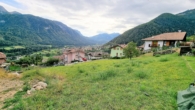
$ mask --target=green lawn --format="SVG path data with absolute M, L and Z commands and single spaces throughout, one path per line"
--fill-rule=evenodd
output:
M 158 57 L 154 57 L 150 55 L 145 55 L 131 60 L 127 59 L 115 60 L 107 59 L 109 60 L 100 60 L 76 64 L 71 66 L 65 66 L 45 68 L 34 70 L 28 71 L 23 74 L 23 80 L 27 82 L 31 82 L 35 80 L 42 80 L 48 83 L 48 88 L 44 90 L 34 92 L 31 96 L 25 95 L 24 94 L 23 98 L 19 98 L 14 104 L 13 109 L 24 109 L 57 110 L 71 109 L 78 110 L 86 110 L 90 109 L 101 110 L 119 110 L 117 109 L 126 110 L 177 110 L 176 100 L 178 90 L 183 90 L 188 87 L 189 83 L 193 82 L 195 77 L 195 73 L 191 69 L 195 68 L 195 57 L 187 57 L 185 56 L 181 57 L 176 53 L 171 55 L 165 55 Z M 11 105 L 8 100 L 5 104 Z M 26 83 L 27 88 L 28 83 Z

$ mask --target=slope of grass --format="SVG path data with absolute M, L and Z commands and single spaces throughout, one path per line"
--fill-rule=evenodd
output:
M 46 68 L 36 70 L 32 70 L 27 72 L 23 74 L 23 79 L 27 82 L 34 80 L 42 80 L 48 83 L 48 88 L 44 90 L 34 92 L 31 96 L 25 96 L 16 103 L 15 104 L 13 109 L 39 109 L 46 110 L 44 109 L 52 110 L 75 109 L 85 110 L 88 109 L 95 109 L 100 110 L 115 109 L 142 110 L 173 110 L 177 109 L 176 101 L 177 91 L 182 90 L 187 88 L 189 83 L 193 81 L 195 77 L 195 73 L 190 69 L 189 70 L 189 65 L 193 68 L 195 67 L 194 61 L 194 57 L 184 57 L 186 60 L 176 54 L 170 55 L 164 55 L 159 57 L 155 57 L 147 55 L 137 58 L 131 60 L 127 59 L 117 60 L 100 60 L 89 62 L 76 64 L 71 66 L 66 66 Z M 187 66 L 186 62 L 190 63 Z
M 4 70 L 5 69 L 0 68 L 0 79 L 19 79 L 20 77 L 14 74 L 9 73 Z

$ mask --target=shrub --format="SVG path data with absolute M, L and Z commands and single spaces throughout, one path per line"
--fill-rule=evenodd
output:
M 10 71 L 20 71 L 21 69 L 20 65 L 10 65 L 9 68 Z
M 195 54 L 195 50 L 193 48 L 191 51 L 194 56 Z
M 54 65 L 54 64 L 59 62 L 59 59 L 53 58 L 49 58 L 45 63 L 46 66 L 50 66 Z
M 169 46 L 164 46 L 163 45 L 162 50 L 165 50 L 169 48 Z
M 121 57 L 119 58 L 121 59 L 125 59 L 127 57 L 123 56 Z
M 111 58 L 113 59 L 120 59 L 120 57 L 116 56 L 114 57 Z
M 160 57 L 160 54 L 156 54 L 155 57 Z
M 78 62 L 80 61 L 78 60 L 72 60 L 71 63 Z

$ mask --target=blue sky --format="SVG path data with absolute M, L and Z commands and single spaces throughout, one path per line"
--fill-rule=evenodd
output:
M 62 22 L 72 28 L 80 31 L 83 35 L 88 36 L 92 36 L 104 32 L 111 33 L 115 32 L 122 33 L 136 26 L 149 21 L 153 19 L 159 15 L 163 13 L 172 13 L 174 14 L 185 11 L 189 9 L 195 9 L 195 0 L 137 0 L 0 0 L 0 5 L 4 7 L 7 11 L 15 11 L 19 12 L 23 14 L 31 14 L 53 20 L 56 20 Z

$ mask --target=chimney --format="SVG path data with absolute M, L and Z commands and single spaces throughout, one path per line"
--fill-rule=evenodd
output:
M 181 32 L 181 30 L 178 30 L 178 32 Z

